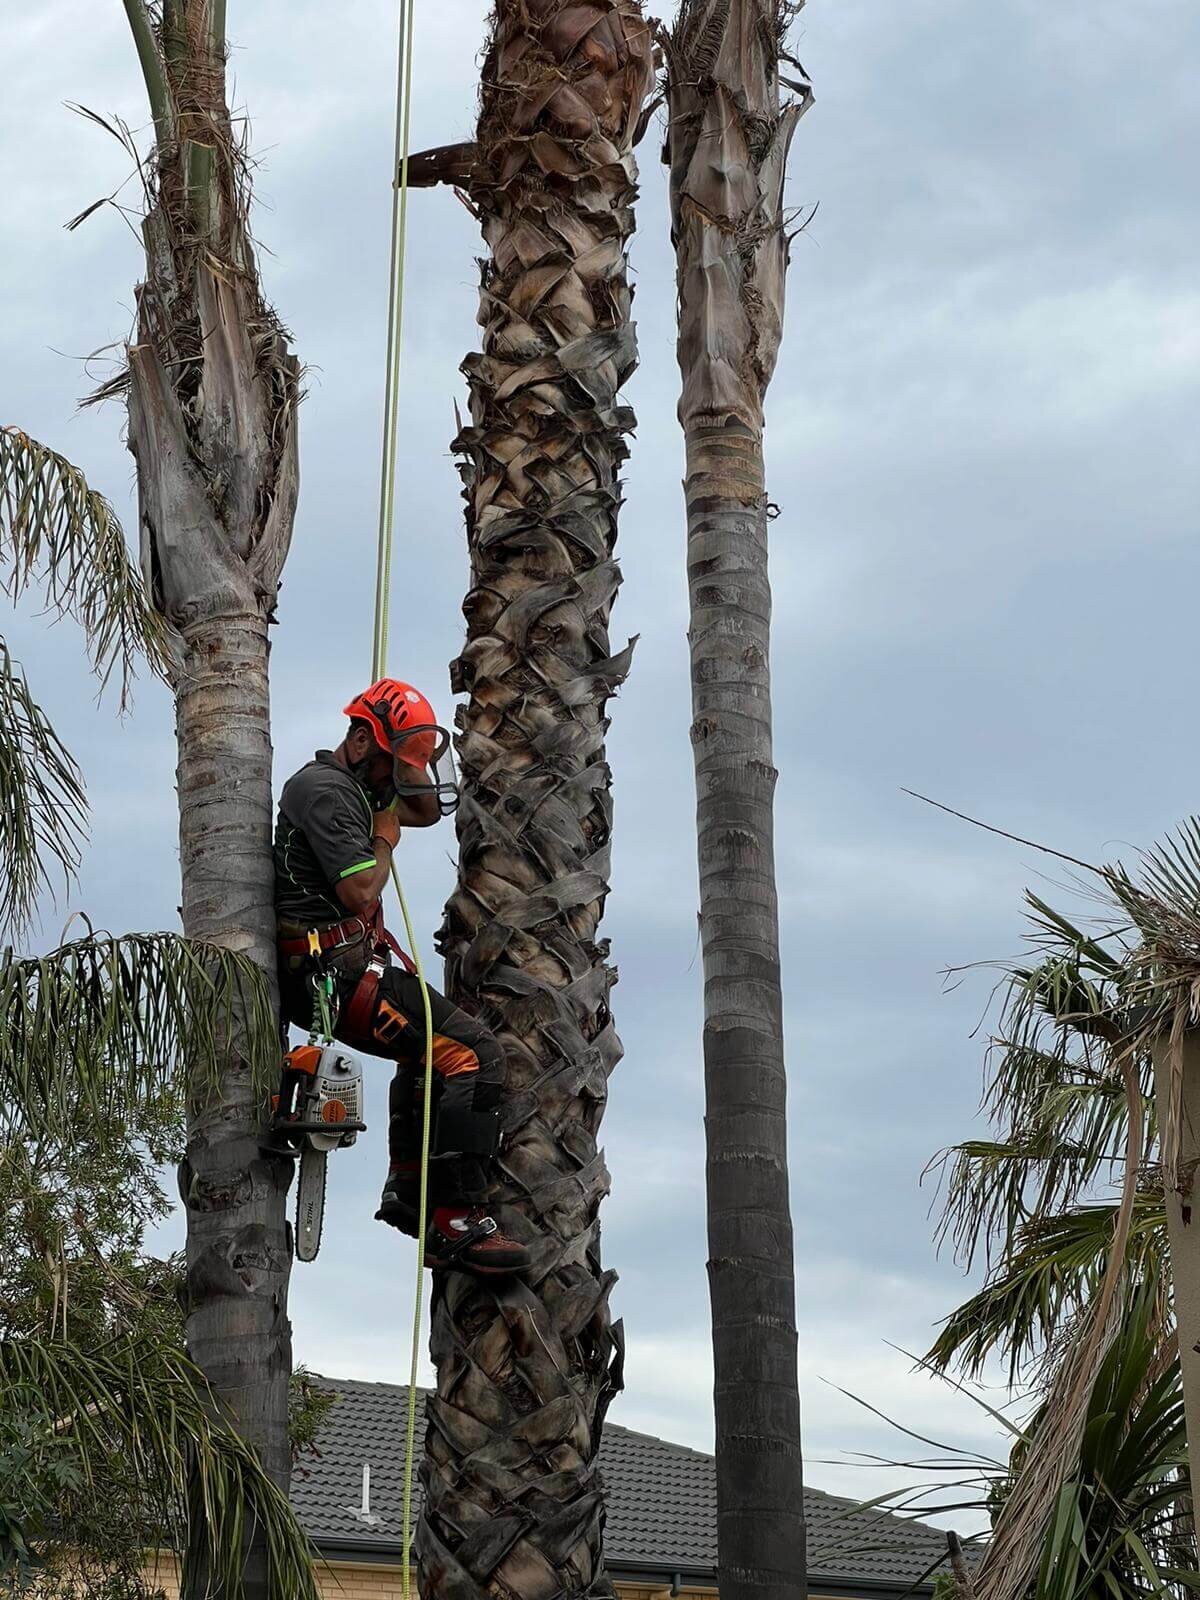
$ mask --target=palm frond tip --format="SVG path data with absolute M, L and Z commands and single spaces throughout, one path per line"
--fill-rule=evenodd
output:
M 50 862 L 56 863 L 66 883 L 72 882 L 80 862 L 80 852 L 86 831 L 87 804 L 77 766 L 32 695 L 19 666 L 13 661 L 4 638 L 0 635 L 0 932 L 15 933 L 25 930 L 34 917 L 40 893 L 52 889 Z
M 256 1092 L 265 1095 L 278 1067 L 278 1040 L 265 973 L 245 956 L 170 934 L 87 937 L 42 957 L 0 957 L 0 1010 L 7 1022 L 0 1034 L 0 1122 L 57 1138 L 72 1125 L 82 1100 L 101 1126 L 108 1111 L 186 1084 L 197 1100 L 209 1093 L 231 1049 L 247 1062 Z
M 139 656 L 161 677 L 169 668 L 168 634 L 162 619 L 150 603 L 140 576 L 131 559 L 121 525 L 111 505 L 66 458 L 34 440 L 17 427 L 0 427 L 0 562 L 8 566 L 6 589 L 15 599 L 40 577 L 50 611 L 74 617 L 83 626 L 94 668 L 104 683 L 119 666 L 124 703 Z
M 72 1443 L 74 1468 L 84 1481 L 101 1483 L 118 1459 L 144 1489 L 148 1511 L 160 1521 L 164 1539 L 181 1551 L 188 1545 L 205 1559 L 219 1593 L 234 1593 L 243 1562 L 246 1535 L 255 1526 L 264 1533 L 273 1593 L 319 1600 L 312 1550 L 284 1494 L 266 1474 L 253 1449 L 220 1417 L 202 1374 L 182 1353 L 133 1339 L 118 1341 L 103 1349 L 79 1349 L 68 1340 L 0 1339 L 0 1402 L 27 1411 L 45 1439 Z M 204 1507 L 201 1520 L 189 1514 L 194 1504 Z

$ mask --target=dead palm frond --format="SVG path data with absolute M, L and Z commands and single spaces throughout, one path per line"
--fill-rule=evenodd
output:
M 1039 1338 L 1053 1374 L 1038 1428 L 1006 1500 L 979 1579 L 980 1600 L 1018 1600 L 1033 1582 L 1047 1529 L 1079 1453 L 1090 1400 L 1118 1332 L 1121 1276 L 1151 1240 L 1139 1221 L 1139 1167 L 1155 1143 L 1167 1186 L 1185 1195 L 1195 1177 L 1180 1160 L 1183 1039 L 1200 1021 L 1200 823 L 1193 819 L 1144 857 L 1136 877 L 1121 866 L 1096 869 L 1105 902 L 1104 926 L 1098 935 L 1088 932 L 1031 894 L 1030 939 L 1040 959 L 1011 969 L 985 1103 L 1000 1137 L 961 1146 L 949 1154 L 944 1228 L 967 1258 L 983 1248 L 996 1270 L 975 1303 L 934 1349 L 945 1359 L 965 1350 L 971 1360 L 998 1346 L 1015 1362 L 1030 1355 Z M 1110 1213 L 1112 1229 L 1098 1283 L 1095 1253 L 1074 1280 L 1058 1283 L 1020 1257 L 1039 1227 L 1090 1206 L 1122 1171 L 1122 1202 Z M 1170 1092 L 1153 1097 L 1153 1059 L 1167 1040 Z M 1164 1245 L 1161 1213 L 1152 1249 L 1160 1295 Z M 1015 1328 L 1005 1332 L 996 1320 L 1003 1307 L 1019 1316 Z M 1069 1318 L 1069 1331 L 1053 1325 L 1057 1317 Z
M 119 667 L 124 705 L 139 656 L 160 676 L 166 676 L 169 665 L 167 633 L 161 617 L 149 602 L 140 574 L 131 559 L 123 530 L 111 505 L 67 459 L 12 426 L 0 428 L 0 567 L 7 568 L 6 589 L 14 599 L 39 579 L 52 614 L 73 616 L 83 627 L 94 668 L 103 682 Z
M 1184 1505 L 1186 1441 L 1178 1351 L 1159 1282 L 1150 1279 L 1127 1296 L 1109 1349 L 1092 1380 L 1090 1397 L 1074 1463 L 1053 1498 L 1036 1566 L 1033 1593 L 1037 1600 L 1085 1600 L 1102 1592 L 1127 1597 L 1178 1594 L 1173 1575 L 1185 1565 L 1195 1570 L 1195 1533 Z M 1030 1455 L 1049 1419 L 1043 1411 L 1031 1424 Z M 1023 1462 L 1016 1482 L 1026 1473 Z
M 7 1019 L 0 1033 L 0 1125 L 57 1138 L 67 1136 L 82 1102 L 100 1127 L 109 1113 L 186 1081 L 193 1098 L 203 1099 L 228 1057 L 231 1037 L 264 1094 L 278 1066 L 278 1044 L 265 973 L 249 959 L 223 948 L 195 943 L 173 934 L 135 934 L 118 937 L 95 935 L 66 945 L 46 956 L 17 958 L 10 952 L 0 959 L 0 1013 Z
M 1073 1460 L 1049 1499 L 1033 1570 L 1019 1591 L 1022 1600 L 1179 1600 L 1196 1589 L 1196 1539 L 1186 1495 L 1186 1442 L 1178 1351 L 1167 1301 L 1156 1276 L 1140 1283 L 1132 1273 L 1107 1353 L 1093 1376 Z M 999 1524 L 1052 1416 L 1053 1404 L 1042 1403 L 1020 1430 L 974 1389 L 949 1378 L 957 1390 L 1018 1436 L 1007 1466 L 933 1440 L 934 1456 L 884 1462 L 886 1466 L 918 1471 L 921 1477 L 864 1504 L 888 1507 L 896 1514 L 913 1519 L 960 1510 L 990 1513 Z M 978 1596 L 988 1593 L 989 1553 L 972 1582 Z M 910 1438 L 913 1431 L 886 1415 L 884 1419 Z
M 265 1473 L 254 1450 L 219 1416 L 202 1374 L 181 1352 L 132 1337 L 98 1348 L 81 1348 L 68 1341 L 27 1338 L 0 1340 L 0 1402 L 7 1417 L 25 1416 L 25 1439 L 35 1441 L 28 1470 L 36 1468 L 38 1440 L 54 1448 L 67 1441 L 74 1478 L 91 1489 L 101 1488 L 116 1463 L 136 1481 L 149 1517 L 159 1525 L 164 1543 L 179 1550 L 199 1541 L 219 1593 L 234 1593 L 249 1532 L 256 1528 L 264 1538 L 271 1572 L 271 1592 L 301 1600 L 319 1600 L 312 1550 L 284 1494 Z M 20 1481 L 5 1485 L 5 1502 L 20 1504 Z M 194 1506 L 203 1507 L 202 1520 L 193 1515 Z
M 1125 1308 L 1123 1292 L 1143 1148 L 1144 1120 L 1137 1075 L 1122 1049 L 1115 1064 L 1122 1075 L 1127 1102 L 1129 1131 L 1122 1196 L 1115 1212 L 1104 1274 L 1052 1373 L 1037 1427 L 998 1519 L 976 1582 L 977 1600 L 1015 1600 L 1024 1593 L 1038 1568 L 1046 1534 L 1048 1513 L 1076 1465 L 1096 1385 L 1120 1331 Z
M 39 893 L 52 889 L 49 860 L 54 860 L 68 884 L 74 879 L 86 830 L 87 805 L 78 768 L 33 696 L 19 666 L 13 660 L 4 639 L 0 635 L 0 933 L 17 933 L 28 927 L 35 914 Z

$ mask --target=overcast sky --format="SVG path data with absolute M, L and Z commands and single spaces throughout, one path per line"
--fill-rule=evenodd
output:
M 903 1442 L 829 1385 L 963 1442 L 995 1443 L 969 1402 L 908 1372 L 892 1344 L 919 1351 L 965 1289 L 953 1262 L 935 1257 L 921 1170 L 933 1151 L 969 1133 L 980 1086 L 986 972 L 945 993 L 942 970 L 1019 950 L 1021 888 L 1042 870 L 1035 857 L 905 798 L 904 785 L 1088 859 L 1151 839 L 1200 805 L 1195 717 L 1200 291 L 1197 286 L 1200 12 L 1191 0 L 993 0 L 810 0 L 795 41 L 818 95 L 793 144 L 790 201 L 820 211 L 793 251 L 786 340 L 769 401 L 769 485 L 783 512 L 773 526 L 779 859 L 785 966 L 799 1322 L 809 1482 L 858 1495 L 877 1491 L 879 1474 L 828 1464 L 847 1450 L 902 1454 Z M 614 1002 L 627 1054 L 613 1081 L 604 1137 L 614 1181 L 604 1232 L 629 1338 L 628 1385 L 614 1419 L 697 1447 L 711 1444 L 702 1170 L 702 1099 L 680 440 L 674 418 L 673 292 L 659 128 L 641 148 L 643 189 L 633 253 L 642 364 L 628 391 L 640 421 L 628 472 L 614 641 L 641 634 L 632 677 L 611 708 L 616 800 L 614 887 L 605 924 L 622 977 Z M 272 658 L 277 782 L 340 732 L 338 709 L 367 675 L 383 351 L 395 8 L 390 0 L 262 0 L 229 6 L 237 100 L 252 113 L 265 281 L 310 372 L 302 420 L 302 497 Z M 145 125 L 143 92 L 119 0 L 43 0 L 1 19 L 3 200 L 0 204 L 0 422 L 15 422 L 74 458 L 134 526 L 121 410 L 74 410 L 105 362 L 80 358 L 127 335 L 139 262 L 136 236 L 114 209 L 67 235 L 61 224 L 129 176 L 122 149 L 64 101 Z M 447 191 L 412 197 L 397 566 L 390 663 L 451 714 L 446 666 L 459 647 L 466 560 L 451 439 L 461 357 L 474 346 L 476 224 Z M 50 629 L 30 605 L 0 621 L 47 709 L 85 767 L 93 810 L 92 846 L 75 904 L 111 930 L 177 927 L 178 874 L 172 721 L 165 691 L 144 685 L 128 721 L 99 706 L 73 625 Z M 384 1067 L 370 1081 L 371 1134 L 333 1164 L 325 1248 L 292 1278 L 296 1358 L 332 1376 L 403 1381 L 411 1300 L 412 1247 L 370 1219 L 384 1166 Z M 476 0 L 418 4 L 414 149 L 470 136 L 484 7 Z M 453 834 L 408 838 L 401 861 L 419 925 L 431 934 L 452 878 Z

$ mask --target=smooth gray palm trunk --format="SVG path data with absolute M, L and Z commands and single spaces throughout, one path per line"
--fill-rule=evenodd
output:
M 169 0 L 158 16 L 127 0 L 156 114 L 158 141 L 155 179 L 144 227 L 147 278 L 139 288 L 136 341 L 129 350 L 129 444 L 138 465 L 140 555 L 148 593 L 170 628 L 176 708 L 183 932 L 189 937 L 242 953 L 261 966 L 272 995 L 275 989 L 268 630 L 290 541 L 298 489 L 296 422 L 299 370 L 281 326 L 263 297 L 247 227 L 248 181 L 225 101 L 224 5 L 218 0 Z M 291 1351 L 287 1304 L 291 1248 L 284 1206 L 291 1168 L 259 1152 L 269 1086 L 253 1078 L 248 1041 L 255 1010 L 252 997 L 215 986 L 211 1001 L 225 1048 L 216 1082 L 193 1082 L 180 1187 L 187 1218 L 186 1333 L 189 1352 L 206 1375 L 218 1407 L 257 1449 L 266 1469 L 286 1490 L 290 1469 L 287 1417 Z M 262 1537 L 250 1527 L 240 1598 L 275 1600 Z M 184 1571 L 187 1597 L 207 1594 L 210 1573 L 195 1547 Z M 196 1504 L 193 1530 L 202 1535 L 205 1506 Z
M 219 1098 L 193 1107 L 180 1183 L 187 1214 L 188 1349 L 280 1485 L 287 1487 L 290 1464 L 286 1427 L 291 1351 L 286 1305 L 290 1260 L 284 1205 L 291 1167 L 259 1152 L 264 1106 L 239 1044 L 237 1007 L 233 1008 Z M 274 958 L 273 886 L 270 855 L 271 775 L 265 620 L 222 616 L 188 630 L 177 707 L 183 929 L 190 936 L 238 949 L 271 972 Z
M 268 688 L 267 597 L 241 555 L 262 545 L 214 518 L 202 485 L 224 456 L 229 471 L 250 459 L 238 446 L 214 445 L 203 466 L 185 437 L 173 396 L 154 351 L 144 344 L 131 351 L 130 445 L 138 461 L 143 562 L 157 601 L 175 627 L 178 650 L 175 678 L 183 929 L 187 936 L 241 952 L 261 965 L 274 988 L 271 750 Z M 191 1099 L 180 1189 L 187 1215 L 186 1342 L 221 1407 L 258 1451 L 267 1470 L 286 1490 L 290 1472 L 287 1420 L 291 1349 L 287 1294 L 291 1255 L 284 1204 L 291 1168 L 259 1151 L 264 1112 L 263 1084 L 255 1084 L 244 1045 L 248 1018 L 243 996 L 215 993 L 212 1001 L 225 1015 L 226 1056 L 216 1085 Z M 273 541 L 281 564 L 295 503 L 294 443 L 283 457 Z M 271 1590 L 265 1550 L 251 1528 L 241 1594 L 248 1600 L 268 1600 Z M 203 1556 L 195 1550 L 187 1565 L 185 1595 L 204 1596 L 210 1580 Z
M 686 440 L 687 552 L 704 1004 L 709 1272 L 713 1332 L 719 1586 L 723 1600 L 792 1600 L 805 1593 L 806 1576 L 792 1233 L 788 1189 L 785 1069 L 773 828 L 776 775 L 772 752 L 767 501 L 763 461 L 763 403 L 782 333 L 786 248 L 781 196 L 790 137 L 809 96 L 781 108 L 778 69 L 784 18 L 753 0 L 686 0 L 668 45 L 669 166 L 679 294 L 680 417 Z
M 240 1433 L 255 1445 L 267 1471 L 286 1490 L 289 1481 L 288 1394 L 292 1357 L 287 1302 L 291 1255 L 284 1204 L 291 1168 L 263 1157 L 258 1147 L 265 1106 L 238 1041 L 242 1020 L 235 1000 L 230 1013 L 227 1054 L 217 1096 L 191 1107 L 186 1153 L 180 1172 L 180 1191 L 187 1210 L 187 1348 Z M 178 771 L 184 931 L 189 935 L 241 950 L 272 972 L 274 957 L 270 842 L 271 775 L 265 619 L 225 615 L 189 627 L 177 701 Z M 275 1600 L 263 1542 L 251 1528 L 240 1595 L 246 1600 Z M 205 1596 L 209 1581 L 206 1559 L 198 1551 L 187 1565 L 186 1596 Z

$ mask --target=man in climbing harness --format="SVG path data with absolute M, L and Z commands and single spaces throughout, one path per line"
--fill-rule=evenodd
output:
M 281 1001 L 288 1022 L 327 1033 L 350 1047 L 397 1061 L 389 1099 L 389 1171 L 377 1217 L 415 1238 L 418 1228 L 426 1031 L 421 986 L 411 962 L 382 924 L 381 898 L 402 827 L 430 827 L 459 803 L 446 733 L 424 696 L 407 684 L 383 678 L 344 708 L 351 727 L 336 751 L 320 751 L 282 789 L 275 842 L 276 896 Z M 426 1264 L 490 1274 L 518 1273 L 530 1263 L 528 1248 L 505 1234 L 485 1206 L 490 1160 L 499 1148 L 504 1062 L 500 1044 L 482 1023 L 431 989 L 434 1087 L 429 1182 L 432 1216 L 425 1240 Z

